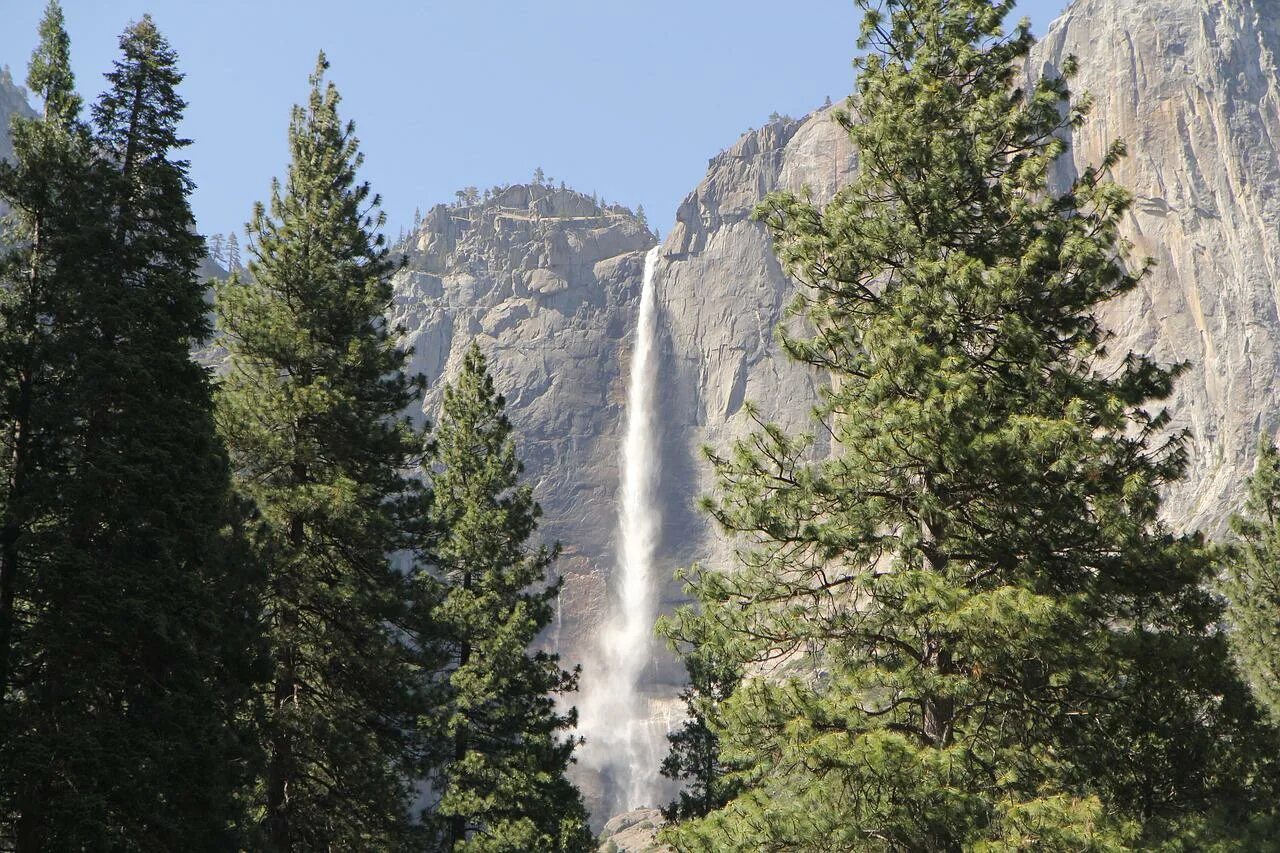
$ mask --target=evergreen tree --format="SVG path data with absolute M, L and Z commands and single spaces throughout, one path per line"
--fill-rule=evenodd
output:
M 59 256 L 86 254 L 66 251 L 69 242 L 89 224 L 80 220 L 80 207 L 63 204 L 64 200 L 83 197 L 89 183 L 89 150 L 87 129 L 79 119 L 80 105 L 69 64 L 69 44 L 59 4 L 49 4 L 39 27 L 40 42 L 31 59 L 28 87 L 43 102 L 43 116 L 34 120 L 14 118 L 12 129 L 15 160 L 0 163 L 0 196 L 14 209 L 0 244 L 4 249 L 0 295 L 0 344 L 3 348 L 3 409 L 0 413 L 4 432 L 3 520 L 0 524 L 0 703 L 6 702 L 14 660 L 20 589 L 33 569 L 22 547 L 40 510 L 34 498 L 37 477 L 44 466 L 38 457 L 55 452 L 44 437 L 51 433 L 49 422 L 66 418 L 66 413 L 54 414 L 50 405 L 65 376 L 65 354 L 46 319 L 58 312 L 60 292 L 74 276 L 70 263 L 56 263 Z
M 1225 553 L 1223 589 L 1229 601 L 1228 617 L 1232 628 L 1231 639 L 1237 662 L 1259 700 L 1276 724 L 1280 724 L 1280 452 L 1270 442 L 1260 446 L 1257 467 L 1250 481 L 1248 499 L 1243 514 L 1233 517 L 1230 524 L 1238 540 L 1237 545 Z
M 220 234 L 214 234 L 209 241 L 209 257 L 214 261 L 220 264 L 226 263 L 226 259 L 224 243 L 224 237 Z
M 700 611 L 688 611 L 671 627 L 675 636 L 704 636 L 725 660 L 770 677 L 748 678 L 711 723 L 744 791 L 727 806 L 668 833 L 679 850 L 1100 850 L 1161 843 L 1221 808 L 1243 815 L 1267 803 L 1275 788 L 1272 742 L 1227 664 L 1217 601 L 1203 590 L 1212 562 L 1197 538 L 1169 534 L 1159 523 L 1160 488 L 1184 475 L 1183 439 L 1157 440 L 1169 419 L 1155 404 L 1169 394 L 1177 372 L 1131 354 L 1117 369 L 1102 365 L 1105 338 L 1093 311 L 1136 286 L 1144 270 L 1127 271 L 1118 226 L 1131 198 L 1105 177 L 1123 151 L 1119 145 L 1058 195 L 1046 177 L 1065 149 L 1063 135 L 1085 117 L 1060 77 L 1016 89 L 1033 39 L 1025 22 L 1003 33 L 1012 0 L 868 0 L 854 109 L 837 113 L 859 154 L 859 175 L 823 209 L 796 195 L 774 195 L 760 208 L 784 265 L 803 285 L 796 305 L 814 334 L 781 337 L 788 354 L 831 375 L 816 416 L 835 448 L 829 459 L 812 460 L 813 440 L 765 424 L 727 456 L 712 456 L 720 486 L 708 509 L 727 532 L 743 537 L 739 571 L 692 576 Z
M 704 816 L 724 806 L 736 795 L 738 786 L 730 775 L 731 770 L 722 760 L 719 739 L 709 722 L 732 693 L 742 677 L 741 669 L 716 658 L 713 646 L 696 645 L 685 651 L 683 657 L 689 682 L 679 695 L 686 707 L 687 719 L 679 729 L 667 735 L 671 750 L 662 763 L 661 774 L 671 779 L 688 783 L 687 788 L 679 792 L 678 799 L 662 810 L 667 821 L 681 821 Z
M 442 416 L 428 454 L 433 491 L 430 526 L 437 539 L 430 555 L 444 590 L 429 625 L 443 637 L 451 656 L 440 714 L 423 721 L 426 740 L 446 744 L 445 759 L 428 780 L 440 798 L 429 818 L 448 851 L 535 853 L 539 851 L 588 851 L 593 847 L 580 794 L 564 777 L 576 743 L 567 733 L 576 723 L 576 711 L 558 712 L 555 697 L 576 689 L 577 673 L 563 672 L 555 655 L 529 648 L 551 619 L 560 584 L 546 582 L 556 549 L 529 546 L 540 512 L 529 487 L 519 483 L 521 471 L 502 397 L 496 393 L 481 350 L 471 345 L 455 383 L 445 389 Z
M 328 64 L 321 54 L 306 107 L 295 107 L 288 134 L 291 159 L 286 182 L 274 186 L 269 210 L 258 204 L 249 229 L 254 238 L 248 282 L 235 275 L 217 291 L 217 310 L 231 356 L 231 369 L 220 394 L 220 418 L 241 488 L 262 513 L 254 547 L 269 576 L 265 599 L 271 673 L 260 736 L 267 764 L 253 796 L 261 818 L 255 850 L 399 850 L 409 833 L 409 658 L 399 639 L 406 585 L 391 564 L 392 555 L 410 545 L 404 513 L 421 514 L 414 482 L 406 477 L 422 444 L 403 414 L 418 392 L 403 372 L 406 358 L 385 321 L 395 266 L 377 230 L 383 223 L 378 200 L 356 176 L 362 161 L 353 126 L 338 119 L 339 93 L 324 77 Z
M 234 272 L 243 269 L 241 255 L 238 238 L 236 232 L 229 232 L 225 240 L 226 263 L 229 272 Z
M 173 54 L 148 17 L 129 27 L 120 40 L 121 53 L 94 112 L 96 132 L 90 147 L 76 117 L 59 11 L 51 5 L 33 67 L 33 79 L 58 80 L 51 100 L 59 117 L 34 130 L 75 162 L 74 184 L 55 168 L 45 192 L 65 213 L 51 218 L 31 281 L 44 278 L 49 309 L 37 321 L 64 361 L 49 417 L 32 430 L 43 444 L 35 486 L 26 493 L 19 542 L 27 546 L 29 578 L 22 587 L 22 670 L 10 697 L 3 761 L 13 847 L 18 850 L 228 849 L 242 816 L 236 796 L 252 756 L 238 728 L 253 671 L 253 576 L 236 552 L 229 466 L 213 425 L 211 388 L 205 371 L 190 360 L 189 347 L 207 333 L 198 267 L 204 244 L 193 232 L 186 163 L 173 157 L 186 143 L 175 134 L 183 108 Z

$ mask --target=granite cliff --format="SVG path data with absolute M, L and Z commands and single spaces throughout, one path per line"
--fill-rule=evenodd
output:
M 437 417 L 444 383 L 456 372 L 466 347 L 476 339 L 489 357 L 496 384 L 506 398 L 529 479 L 544 510 L 542 532 L 547 539 L 563 541 L 565 549 L 556 569 L 566 577 L 559 619 L 548 640 L 573 664 L 584 659 L 603 604 L 616 524 L 614 500 L 618 482 L 618 443 L 621 429 L 629 337 L 639 299 L 644 255 L 656 238 L 627 208 L 603 207 L 580 193 L 538 185 L 515 185 L 471 205 L 433 207 L 405 247 L 408 266 L 396 276 L 392 321 L 405 329 L 406 341 L 414 350 L 412 369 L 429 379 L 423 409 L 428 419 Z
M 1190 477 L 1171 490 L 1165 514 L 1173 524 L 1219 534 L 1240 502 L 1242 484 L 1252 470 L 1259 435 L 1275 436 L 1280 416 L 1280 188 L 1280 5 L 1270 0 L 1077 0 L 1045 35 L 1029 68 L 1033 73 L 1051 72 L 1073 53 L 1082 61 L 1073 88 L 1095 98 L 1094 114 L 1075 137 L 1072 157 L 1077 167 L 1097 161 L 1112 139 L 1125 139 L 1130 153 L 1113 176 L 1137 196 L 1125 230 L 1137 257 L 1152 256 L 1159 264 L 1138 291 L 1107 307 L 1103 316 L 1116 335 L 1110 350 L 1146 352 L 1165 362 L 1187 362 L 1190 366 L 1169 403 L 1176 427 L 1190 430 Z

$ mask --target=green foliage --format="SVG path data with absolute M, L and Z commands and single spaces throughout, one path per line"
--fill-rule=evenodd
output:
M 383 224 L 377 200 L 355 176 L 362 161 L 352 127 L 338 119 L 339 92 L 324 76 L 328 63 L 320 56 L 307 106 L 295 108 L 289 130 L 290 163 L 286 183 L 274 185 L 269 211 L 258 205 L 249 230 L 253 240 L 248 280 L 235 274 L 217 290 L 217 310 L 231 356 L 231 370 L 219 398 L 220 424 L 234 460 L 238 485 L 260 511 L 254 533 L 255 557 L 270 574 L 265 599 L 271 674 L 258 735 L 267 763 L 253 796 L 260 833 L 256 849 L 399 849 L 409 836 L 411 673 L 408 652 L 399 639 L 405 617 L 406 583 L 390 562 L 394 553 L 413 545 L 407 520 L 421 512 L 421 489 L 407 476 L 422 442 L 402 414 L 416 397 L 416 384 L 403 374 L 406 353 L 397 347 L 384 319 L 394 265 L 375 230 Z
M 434 496 L 429 518 L 434 538 L 430 559 L 437 577 L 422 579 L 438 602 L 426 626 L 428 636 L 443 641 L 450 659 L 441 689 L 441 711 L 423 718 L 420 729 L 428 742 L 442 745 L 442 761 L 431 769 L 429 781 L 440 799 L 427 818 L 447 849 L 477 853 L 526 853 L 593 850 L 581 796 L 563 776 L 577 742 L 565 733 L 576 723 L 576 712 L 556 710 L 556 697 L 576 689 L 577 673 L 561 670 L 557 655 L 529 650 L 539 633 L 550 624 L 560 584 L 546 582 L 557 549 L 529 546 L 540 513 L 529 486 L 520 484 L 521 467 L 504 408 L 478 346 L 471 345 L 455 383 L 445 388 L 442 417 L 427 456 Z
M 730 769 L 722 761 L 719 738 L 709 723 L 743 678 L 740 665 L 719 659 L 713 646 L 698 644 L 684 651 L 683 658 L 689 682 L 679 695 L 686 707 L 687 720 L 679 729 L 668 734 L 670 749 L 660 768 L 661 774 L 671 779 L 686 782 L 687 787 L 679 792 L 678 798 L 662 810 L 667 821 L 681 821 L 703 816 L 724 806 L 738 793 L 738 785 L 730 776 Z
M 204 244 L 193 234 L 186 163 L 174 156 L 186 143 L 175 134 L 182 112 L 174 54 L 148 17 L 126 29 L 91 131 L 79 120 L 60 10 L 52 3 L 43 21 L 29 81 L 44 101 L 44 118 L 15 125 L 16 164 L 0 173 L 0 192 L 17 212 L 17 249 L 6 258 L 4 300 L 6 479 L 3 545 L 6 650 L 0 792 L 16 850 L 223 850 L 237 844 L 238 792 L 253 755 L 238 725 L 254 673 L 254 573 L 238 548 L 228 460 L 216 436 L 209 378 L 189 357 L 189 346 L 208 332 L 197 268 Z
M 700 608 L 687 610 L 668 628 L 674 637 L 710 643 L 721 658 L 752 673 L 710 721 L 742 793 L 724 808 L 667 833 L 678 850 L 1113 850 L 1174 839 L 1193 816 L 1229 803 L 1238 815 L 1258 809 L 1274 792 L 1273 743 L 1227 663 L 1216 600 L 1202 589 L 1213 563 L 1197 538 L 1174 536 L 1159 523 L 1160 488 L 1184 474 L 1183 438 L 1157 439 L 1169 419 L 1154 403 L 1168 395 L 1178 372 L 1131 354 L 1117 368 L 1103 365 L 1105 336 L 1093 312 L 1136 286 L 1144 270 L 1129 271 L 1118 229 L 1131 197 L 1105 177 L 1124 149 L 1118 145 L 1059 194 L 1047 178 L 1065 149 L 1063 135 L 1084 120 L 1088 102 L 1070 106 L 1066 79 L 1048 78 L 1017 88 L 1033 38 L 1025 23 L 1003 32 L 1012 0 L 891 0 L 866 6 L 857 92 L 838 117 L 859 154 L 859 175 L 822 210 L 802 196 L 775 193 L 760 209 L 784 265 L 802 284 L 794 309 L 807 320 L 811 336 L 780 334 L 786 352 L 832 377 L 814 417 L 834 452 L 819 461 L 812 436 L 794 436 L 769 423 L 712 462 L 720 484 L 707 509 L 742 545 L 737 572 L 696 572 L 691 583 Z
M 1223 590 L 1229 600 L 1228 618 L 1231 625 L 1231 641 L 1238 666 L 1274 723 L 1280 724 L 1280 453 L 1273 444 L 1261 445 L 1256 471 L 1250 481 L 1248 499 L 1243 514 L 1232 518 L 1231 527 L 1238 539 L 1238 545 L 1224 554 Z

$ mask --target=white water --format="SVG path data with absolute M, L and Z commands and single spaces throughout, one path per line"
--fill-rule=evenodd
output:
M 665 725 L 655 723 L 648 698 L 639 690 L 645 670 L 652 661 L 656 642 L 653 635 L 657 604 L 654 558 L 660 531 L 660 515 L 657 504 L 657 485 L 660 454 L 656 405 L 656 312 L 653 276 L 659 250 L 656 246 L 645 258 L 641 299 L 630 372 L 625 431 L 620 462 L 619 545 L 614 587 L 601 633 L 596 666 L 585 674 L 580 726 L 587 741 L 582 758 L 585 764 L 607 778 L 612 808 L 618 811 L 657 804 L 663 788 L 657 769 L 663 754 Z

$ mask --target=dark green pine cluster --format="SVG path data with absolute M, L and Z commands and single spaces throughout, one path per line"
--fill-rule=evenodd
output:
M 189 355 L 211 332 L 199 265 L 206 249 L 191 216 L 175 56 L 148 17 L 129 27 L 90 122 L 80 116 L 60 7 L 52 2 L 28 80 L 45 113 L 14 124 L 14 161 L 0 166 L 0 196 L 14 211 L 0 244 L 0 475 L 0 848 L 19 851 L 366 850 L 586 851 L 593 846 L 580 796 L 563 775 L 572 757 L 574 713 L 557 709 L 557 695 L 576 689 L 576 676 L 530 645 L 550 620 L 558 585 L 547 581 L 555 550 L 529 548 L 539 513 L 521 473 L 503 407 L 478 351 L 469 356 L 435 441 L 410 424 L 420 389 L 385 318 L 396 264 L 383 244 L 378 200 L 356 176 L 362 159 L 321 56 L 308 103 L 292 114 L 288 176 L 253 215 L 249 268 L 218 287 L 216 305 L 229 372 L 217 383 Z
M 680 851 L 1226 850 L 1248 846 L 1276 800 L 1278 742 L 1230 664 L 1220 600 L 1209 591 L 1215 556 L 1196 536 L 1175 535 L 1159 521 L 1161 488 L 1184 475 L 1183 438 L 1160 438 L 1169 419 L 1160 407 L 1180 371 L 1140 357 L 1108 358 L 1096 309 L 1137 286 L 1146 268 L 1128 262 L 1119 229 L 1131 197 L 1107 178 L 1122 146 L 1059 190 L 1051 181 L 1071 130 L 1086 119 L 1088 100 L 1071 101 L 1067 83 L 1075 67 L 1023 84 L 1032 37 L 1025 23 L 1004 31 L 1013 0 L 867 0 L 857 90 L 839 119 L 858 153 L 857 178 L 822 208 L 803 195 L 775 194 L 759 210 L 785 267 L 802 283 L 795 307 L 811 333 L 781 336 L 785 350 L 830 377 L 814 420 L 834 451 L 819 457 L 812 438 L 765 424 L 726 454 L 710 456 L 719 484 L 707 510 L 742 546 L 735 571 L 690 573 L 696 604 L 666 624 L 667 633 L 749 676 L 705 718 L 737 794 L 713 811 L 669 828 L 666 839 Z M 1268 563 L 1266 517 L 1248 528 L 1254 563 Z M 1240 650 L 1249 672 L 1265 683 L 1276 674 L 1247 642 Z M 1267 646 L 1275 651 L 1275 598 L 1264 606 Z M 1265 575 L 1252 572 L 1235 583 L 1269 589 Z
M 3 433 L 3 528 L 0 559 L 0 830 L 16 850 L 128 849 L 145 838 L 148 849 L 223 848 L 234 843 L 237 802 L 253 747 L 234 722 L 247 710 L 256 623 L 256 568 L 243 557 L 227 456 L 216 433 L 211 382 L 187 354 L 191 343 L 209 334 L 202 285 L 194 274 L 204 252 L 186 199 L 191 186 L 176 129 L 182 112 L 173 54 L 147 17 L 125 30 L 107 88 L 87 123 L 74 92 L 60 10 L 53 4 L 44 20 L 28 83 L 45 104 L 42 117 L 14 122 L 14 162 L 0 167 L 0 194 L 15 212 L 5 243 L 0 319 L 0 429 Z

